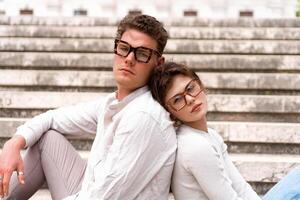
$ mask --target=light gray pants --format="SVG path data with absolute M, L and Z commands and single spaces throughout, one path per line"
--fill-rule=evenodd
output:
M 45 133 L 38 142 L 27 150 L 24 156 L 24 160 L 25 186 L 18 183 L 16 172 L 13 174 L 10 184 L 10 193 L 7 199 L 12 200 L 22 200 L 29 199 L 46 181 L 53 200 L 59 200 L 67 196 L 74 194 L 80 190 L 81 185 L 86 167 L 86 161 L 81 158 L 74 148 L 63 135 L 55 131 L 52 130 Z

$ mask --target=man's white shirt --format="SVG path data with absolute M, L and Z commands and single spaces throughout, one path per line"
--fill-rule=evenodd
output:
M 65 199 L 70 200 L 76 199 L 85 200 L 90 199 L 105 200 L 167 200 L 168 198 L 171 176 L 175 159 L 175 154 L 177 146 L 176 141 L 176 136 L 172 121 L 169 120 L 169 115 L 152 97 L 146 86 L 135 91 L 126 97 L 121 101 L 117 101 L 115 93 L 111 93 L 104 99 L 72 106 L 64 107 L 46 112 L 33 118 L 17 129 L 17 135 L 22 135 L 26 141 L 26 146 L 31 146 L 39 140 L 43 133 L 50 129 L 53 129 L 63 134 L 76 135 L 96 135 L 94 141 L 89 158 L 81 190 L 76 194 Z

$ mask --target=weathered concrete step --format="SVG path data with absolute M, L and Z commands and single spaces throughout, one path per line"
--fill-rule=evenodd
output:
M 200 18 L 202 19 L 190 18 L 177 18 L 179 19 L 172 18 L 172 19 L 164 21 L 165 26 L 184 26 L 217 27 L 300 27 L 300 20 L 296 18 L 294 19 L 259 19 L 247 18 L 225 19 L 208 19 Z M 111 25 L 116 26 L 118 19 L 108 18 L 82 17 L 83 18 L 71 17 L 46 17 L 24 16 L 14 16 L 16 17 L 0 16 L 0 25 L 22 25 L 61 26 L 104 26 Z
M 182 53 L 187 54 L 204 53 L 210 53 L 223 54 L 223 53 L 240 54 L 300 54 L 300 41 L 285 41 L 277 40 L 279 41 L 270 40 L 272 41 L 248 40 L 194 40 L 170 39 L 166 47 L 166 53 Z M 45 52 L 84 52 L 89 53 L 91 52 L 108 53 L 112 52 L 113 48 L 113 39 L 71 39 L 63 38 L 65 39 L 51 38 L 0 38 L 0 51 L 22 51 Z
M 300 25 L 300 20 L 296 18 L 292 19 L 264 19 L 242 18 L 220 19 L 202 18 L 173 18 L 168 22 L 165 23 L 174 26 L 189 26 L 196 27 L 194 26 L 203 27 L 299 27 Z
M 224 27 L 169 27 L 168 31 L 170 38 L 187 39 L 213 39 L 244 40 L 248 39 L 255 40 L 296 40 L 300 38 L 299 28 L 257 28 L 247 27 L 243 28 L 239 27 L 240 28 Z
M 300 38 L 299 28 L 253 28 L 249 27 L 245 28 L 217 27 L 167 27 L 170 38 L 191 39 L 255 39 L 274 40 L 296 40 Z M 112 26 L 97 26 L 77 27 L 45 26 L 21 25 L 17 26 L 7 25 L 0 25 L 0 37 L 36 37 L 59 38 L 114 38 L 116 34 L 116 27 Z
M 227 71 L 231 70 L 240 71 L 291 71 L 300 70 L 300 56 L 290 55 L 219 55 L 203 54 L 199 55 L 181 54 L 165 54 L 166 60 L 169 60 L 186 63 L 190 67 L 196 70 L 223 70 Z M 105 53 L 101 54 L 97 53 L 58 53 L 36 52 L 2 52 L 0 55 L 0 66 L 8 68 L 10 67 L 33 68 L 42 69 L 47 68 L 51 69 L 52 68 L 66 69 L 71 68 L 90 69 L 90 68 L 111 70 L 113 65 L 113 53 Z
M 37 191 L 29 200 L 52 200 L 50 192 L 48 189 L 41 189 Z M 168 200 L 175 200 L 173 195 L 170 193 Z
M 211 112 L 250 113 L 269 113 L 300 114 L 300 96 L 290 96 L 286 95 L 282 96 L 262 95 L 231 95 L 213 94 L 208 96 L 208 110 Z M 5 109 L 47 109 L 54 108 L 66 105 L 75 104 L 75 103 L 103 98 L 107 95 L 107 93 L 81 92 L 83 93 L 69 92 L 26 92 L 4 91 L 0 91 L 0 108 Z
M 116 87 L 112 71 L 88 71 L 44 70 L 0 70 L 0 86 L 18 86 L 33 87 L 44 86 L 67 87 L 95 87 L 99 88 L 112 87 Z M 205 84 L 208 89 L 247 89 L 270 90 L 300 90 L 300 73 L 238 73 L 202 72 L 197 74 Z
M 48 189 L 41 189 L 35 193 L 29 200 L 52 200 L 51 195 Z
M 237 142 L 260 143 L 277 143 L 300 144 L 300 123 L 275 123 L 247 122 L 219 122 L 209 121 L 209 127 L 211 127 L 218 131 L 222 137 L 226 142 Z M 17 127 L 24 123 L 28 119 L 24 118 L 0 118 L 0 131 L 1 129 L 0 137 L 11 137 L 16 131 Z M 81 139 L 93 139 L 93 137 L 81 137 Z
M 30 198 L 30 200 L 51 200 L 51 195 L 49 191 L 50 190 L 44 189 L 39 190 L 37 193 L 35 193 L 33 197 Z M 171 194 L 170 193 L 168 200 L 175 200 L 173 195 Z
M 277 155 L 267 154 L 269 155 L 261 154 L 229 154 L 229 155 L 240 172 L 247 182 L 258 187 L 253 187 L 259 194 L 263 194 L 274 184 L 283 178 L 289 172 L 300 164 L 300 155 Z M 79 151 L 80 155 L 85 159 L 88 159 L 89 152 L 85 151 Z
M 248 182 L 277 182 L 283 178 L 287 173 L 296 167 L 300 164 L 300 155 L 273 155 L 267 154 L 269 155 L 263 154 L 230 154 L 231 159 L 232 159 L 236 166 L 243 176 Z
M 173 60 L 173 61 L 186 63 L 190 67 L 196 70 L 223 70 L 227 71 L 231 70 L 240 71 L 293 71 L 300 70 L 300 56 L 288 55 L 220 55 L 204 54 L 200 55 L 182 54 L 165 54 L 166 60 Z M 44 69 L 45 68 L 50 68 L 69 69 L 67 68 L 91 69 L 89 68 L 111 70 L 113 65 L 113 53 L 58 53 L 36 52 L 2 52 L 0 55 L 0 67 L 10 68 L 11 67 Z
M 259 182 L 272 183 L 277 182 L 283 178 L 288 172 L 296 167 L 300 164 L 300 155 L 283 155 L 261 154 L 228 154 L 244 178 L 249 182 Z M 79 151 L 81 157 L 87 159 L 89 155 L 89 151 Z
M 228 154 L 244 178 L 249 182 L 254 182 L 273 183 L 277 182 L 283 178 L 287 173 L 296 167 L 300 164 L 300 155 L 284 155 L 262 154 Z M 88 151 L 78 151 L 78 152 L 82 158 L 87 160 L 89 156 L 90 152 Z M 0 151 L 1 154 L 1 148 Z

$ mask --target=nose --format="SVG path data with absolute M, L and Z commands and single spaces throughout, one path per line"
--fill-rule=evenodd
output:
M 125 63 L 129 65 L 133 65 L 135 61 L 135 58 L 134 51 L 131 51 L 125 58 Z
M 186 96 L 185 94 L 185 99 L 187 104 L 190 105 L 193 103 L 194 103 L 195 99 L 195 97 L 191 96 L 187 94 Z

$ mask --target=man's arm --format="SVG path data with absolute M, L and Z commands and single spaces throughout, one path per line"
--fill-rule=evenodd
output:
M 26 142 L 26 147 L 31 146 L 37 142 L 44 133 L 51 129 L 59 132 L 63 134 L 76 135 L 96 135 L 97 122 L 100 108 L 102 102 L 98 100 L 90 102 L 82 103 L 76 105 L 58 108 L 58 109 L 48 111 L 33 118 L 28 121 L 17 129 L 16 135 L 20 135 L 24 137 Z
M 133 199 L 137 197 L 151 180 L 165 167 L 166 163 L 170 162 L 167 171 L 166 176 L 159 180 L 162 181 L 169 182 L 164 184 L 158 183 L 159 187 L 163 187 L 170 184 L 171 174 L 173 168 L 173 164 L 175 159 L 176 143 L 175 133 L 171 123 L 167 130 L 162 130 L 158 123 L 147 113 L 138 113 L 133 116 L 123 119 L 123 123 L 117 129 L 113 139 L 113 143 L 110 147 L 106 159 L 100 162 L 100 164 L 94 169 L 96 182 L 88 189 L 87 193 L 81 198 L 90 199 L 108 199 L 112 200 Z M 167 193 L 169 192 L 169 188 L 167 188 Z
M 95 134 L 97 125 L 97 113 L 101 104 L 98 100 L 93 102 L 83 103 L 77 105 L 59 108 L 59 109 L 49 111 L 40 115 L 39 115 L 28 121 L 23 125 L 18 128 L 17 132 L 14 137 L 13 137 L 4 144 L 2 151 L 0 155 L 0 178 L 2 175 L 3 179 L 0 183 L 0 196 L 4 196 L 4 194 L 8 195 L 8 188 L 11 176 L 14 171 L 23 171 L 23 162 L 20 151 L 27 146 L 31 146 L 37 142 L 42 135 L 42 134 L 51 129 L 53 129 L 64 134 L 71 134 L 75 135 L 88 134 Z M 20 175 L 19 178 L 20 183 L 24 183 L 24 176 Z

